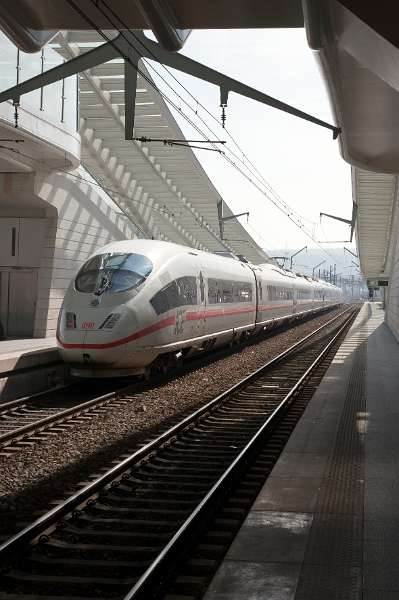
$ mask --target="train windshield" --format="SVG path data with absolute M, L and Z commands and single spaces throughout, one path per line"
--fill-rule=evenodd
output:
M 116 293 L 130 290 L 137 287 L 143 283 L 152 271 L 153 265 L 151 261 L 143 255 L 131 253 L 108 253 L 95 256 L 88 260 L 81 269 L 78 274 L 75 281 L 75 286 L 76 290 L 86 293 L 93 293 L 99 296 L 106 292 Z

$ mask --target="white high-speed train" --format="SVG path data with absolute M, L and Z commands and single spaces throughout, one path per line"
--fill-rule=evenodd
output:
M 255 266 L 233 258 L 221 256 L 170 243 L 150 240 L 131 240 L 111 243 L 96 252 L 82 267 L 68 289 L 61 308 L 57 331 L 57 339 L 62 358 L 71 365 L 73 375 L 93 377 L 142 374 L 155 367 L 164 367 L 184 356 L 225 344 L 257 332 L 283 319 L 299 318 L 309 312 L 342 302 L 342 290 L 328 283 L 299 276 L 270 264 Z

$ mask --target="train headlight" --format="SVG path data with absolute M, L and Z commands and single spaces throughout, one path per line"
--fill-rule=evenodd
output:
M 113 328 L 116 323 L 119 319 L 121 315 L 120 313 L 111 313 L 100 326 L 99 328 L 102 329 L 106 328 L 111 329 Z
M 76 329 L 76 314 L 71 312 L 66 312 L 66 328 L 69 329 Z

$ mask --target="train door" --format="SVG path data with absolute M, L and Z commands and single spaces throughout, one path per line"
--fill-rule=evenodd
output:
M 259 321 L 263 320 L 262 319 L 261 310 L 261 306 L 263 302 L 263 296 L 262 283 L 260 273 L 257 277 L 257 274 L 253 270 L 255 281 L 256 298 L 255 319 L 255 327 Z

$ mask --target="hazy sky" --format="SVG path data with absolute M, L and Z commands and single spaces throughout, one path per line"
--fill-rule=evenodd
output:
M 320 227 L 320 211 L 350 218 L 352 205 L 350 167 L 340 156 L 337 141 L 332 140 L 332 132 L 232 93 L 229 97 L 226 125 L 242 149 L 278 194 L 294 209 L 305 217 L 310 228 L 315 224 L 315 237 L 319 240 L 348 240 L 348 226 L 324 218 Z M 324 84 L 315 58 L 307 45 L 305 31 L 299 30 L 246 30 L 194 31 L 183 48 L 182 53 L 326 121 L 333 122 Z M 312 242 L 285 217 L 258 191 L 216 153 L 200 151 L 196 154 L 221 195 L 235 212 L 250 211 L 248 230 L 265 250 L 279 248 L 299 248 Z M 176 76 L 198 100 L 216 116 L 220 117 L 219 88 L 174 71 Z M 221 139 L 230 140 L 219 126 L 199 107 L 198 112 L 212 127 Z M 187 137 L 199 137 L 181 117 L 174 114 Z M 178 85 L 169 79 L 174 88 L 178 89 Z M 182 108 L 193 117 L 182 103 Z M 339 252 L 339 257 L 342 261 L 343 253 Z M 230 147 L 237 151 L 231 142 Z

